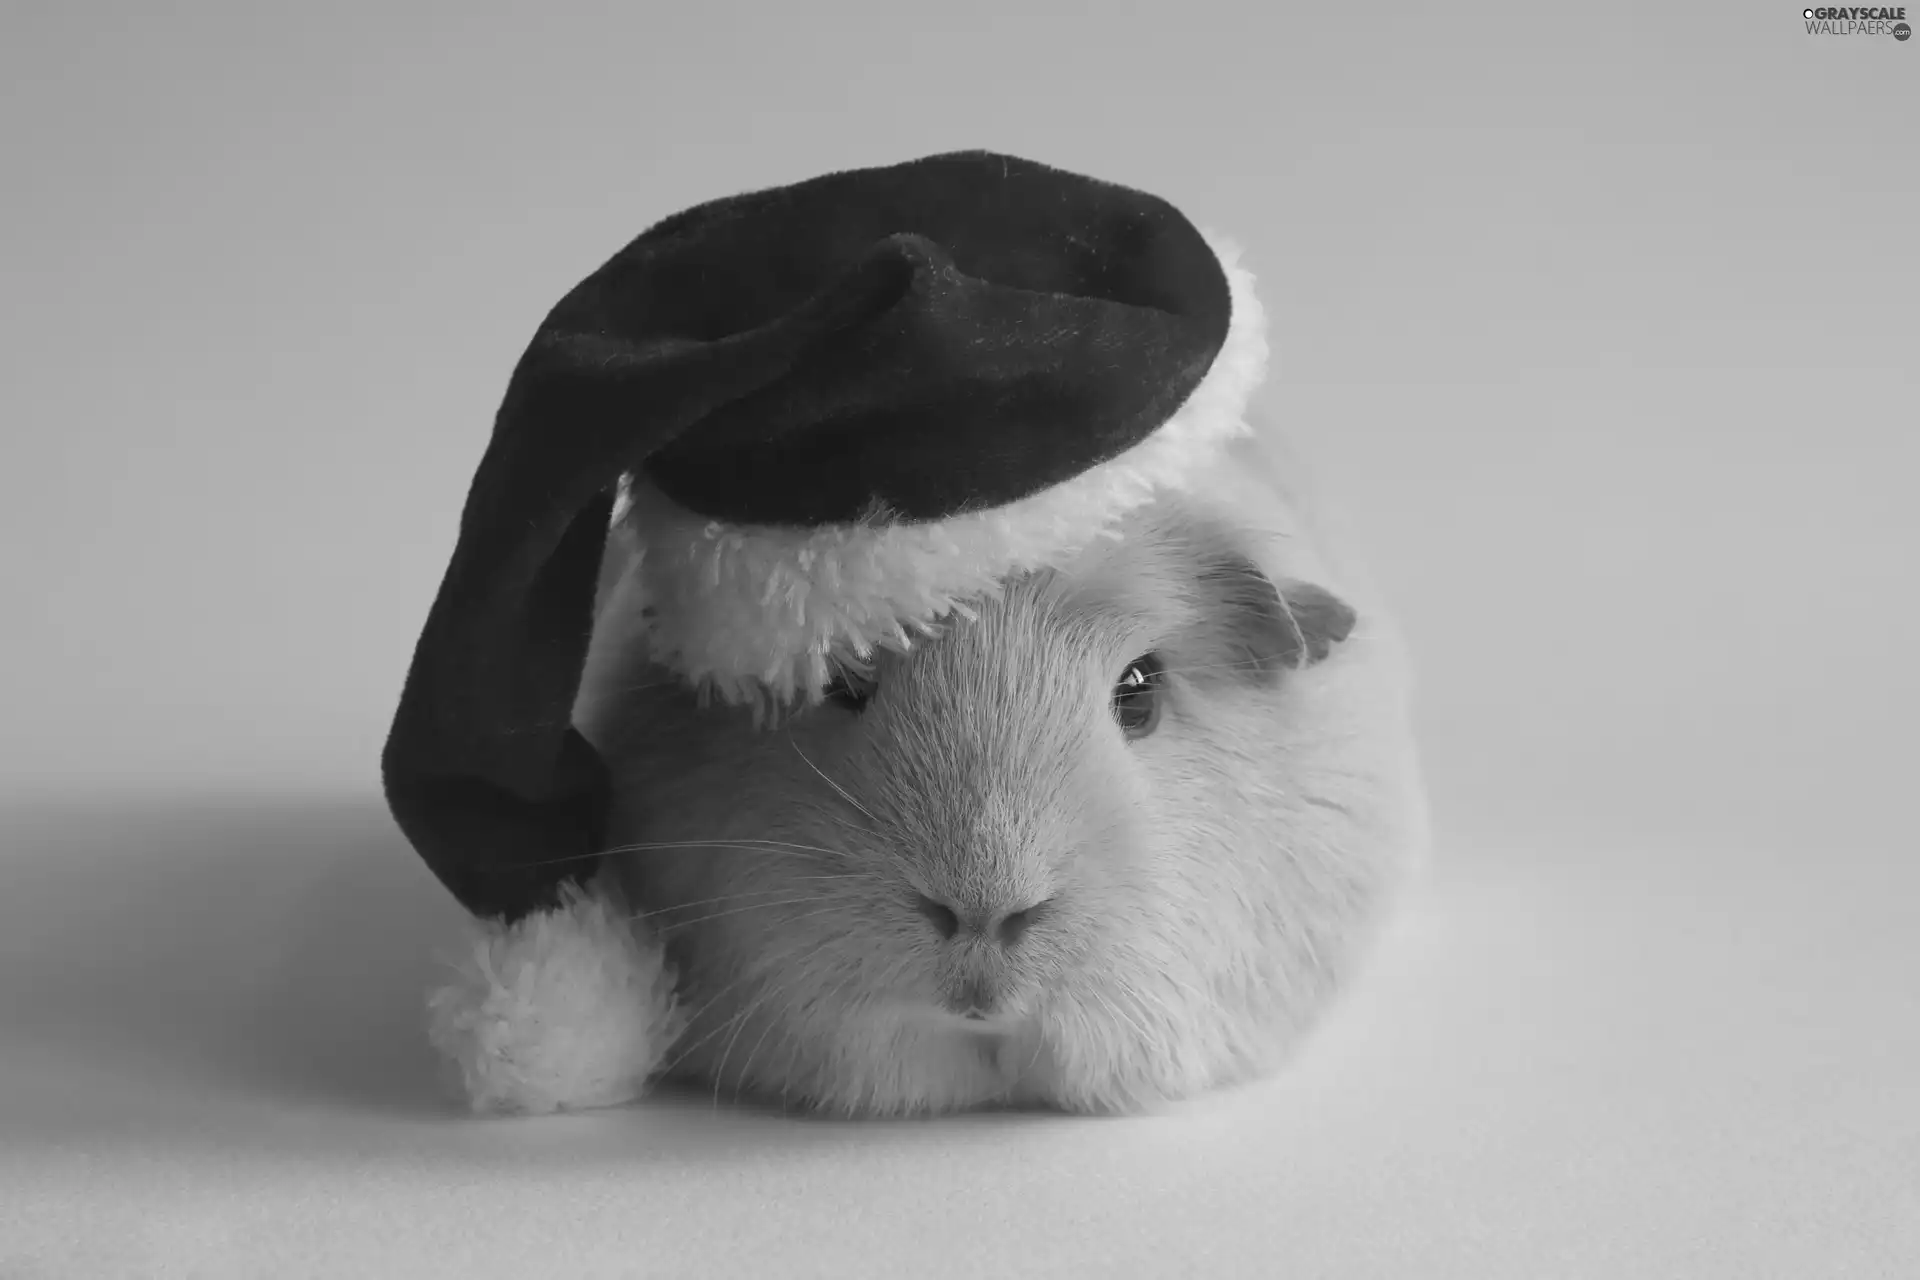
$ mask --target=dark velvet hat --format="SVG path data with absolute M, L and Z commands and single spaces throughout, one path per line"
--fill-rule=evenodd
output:
M 605 821 L 609 781 L 601 758 L 570 720 L 595 622 L 596 586 L 610 529 L 627 527 L 645 550 L 657 660 L 724 698 L 816 696 L 836 650 L 864 654 L 926 625 L 1007 573 L 1064 554 L 1239 433 L 1246 401 L 1264 373 L 1265 332 L 1245 273 L 1170 204 L 1149 194 L 1006 155 L 970 151 L 843 173 L 702 204 L 652 226 L 569 292 L 541 323 L 513 373 L 467 499 L 451 561 L 424 625 L 382 760 L 387 797 L 399 825 L 439 878 L 474 915 L 509 922 L 553 904 L 562 884 L 591 874 Z

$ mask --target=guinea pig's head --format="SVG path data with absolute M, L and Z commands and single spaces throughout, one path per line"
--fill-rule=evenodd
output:
M 1401 784 L 1375 736 L 1392 731 L 1366 678 L 1366 619 L 1328 586 L 1275 569 L 1286 559 L 1181 503 L 1162 500 L 1068 563 L 1016 579 L 916 647 L 843 670 L 822 700 L 761 725 L 745 710 L 704 705 L 666 678 L 644 683 L 626 701 L 610 751 L 621 784 L 615 826 L 629 898 L 667 942 L 691 1024 L 671 1059 L 675 1072 L 749 1094 L 850 1113 L 898 1113 L 1021 1100 L 1102 1111 L 1184 1094 L 1268 1067 L 1326 996 L 1395 859 L 1391 796 Z

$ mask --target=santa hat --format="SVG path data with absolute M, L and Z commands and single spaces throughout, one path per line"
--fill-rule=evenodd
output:
M 662 953 L 597 876 L 609 801 L 608 769 L 571 720 L 594 623 L 596 589 L 608 533 L 617 520 L 636 545 L 649 658 L 724 701 L 817 699 L 836 659 L 899 646 L 1010 576 L 1070 557 L 1159 491 L 1187 486 L 1237 434 L 1267 360 L 1263 321 L 1246 272 L 1163 199 L 1005 154 L 967 152 L 848 172 L 702 204 L 654 225 L 568 293 L 546 317 L 514 371 L 466 503 L 450 564 L 424 626 L 382 760 L 386 792 L 395 819 L 433 872 L 475 919 L 477 936 L 460 981 L 433 996 L 433 1035 L 480 1109 L 543 1110 L 620 1102 L 639 1094 L 681 1025 Z

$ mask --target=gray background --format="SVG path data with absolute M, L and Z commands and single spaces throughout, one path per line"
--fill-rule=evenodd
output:
M 0 18 L 0 486 L 7 618 L 0 732 L 0 1275 L 263 1274 L 518 1273 L 565 1259 L 573 1274 L 999 1273 L 1441 1275 L 1894 1275 L 1920 1264 L 1920 964 L 1916 827 L 1920 282 L 1920 41 L 1807 36 L 1797 8 L 1751 4 L 1653 6 L 497 6 L 7 6 Z M 505 375 L 548 304 L 642 226 L 701 198 L 970 145 L 1006 150 L 1154 190 L 1246 246 L 1274 325 L 1273 407 L 1323 474 L 1418 645 L 1443 862 L 1366 985 L 1287 1080 L 1122 1124 L 801 1127 L 692 1106 L 516 1126 L 465 1125 L 435 1115 L 418 1031 L 426 949 L 457 917 L 383 819 L 372 770 Z

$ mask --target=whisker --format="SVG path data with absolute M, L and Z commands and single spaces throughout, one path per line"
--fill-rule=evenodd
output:
M 841 856 L 834 850 L 769 840 L 730 840 L 640 842 L 609 846 L 590 852 L 525 861 L 499 864 L 503 868 L 521 869 L 583 861 L 621 854 L 679 849 L 711 848 L 747 852 L 789 853 L 799 857 L 805 854 L 823 854 Z
M 740 1100 L 742 1086 L 751 1073 L 751 1066 L 775 1025 L 775 1019 L 768 1019 L 763 1031 L 750 1050 L 735 1086 L 732 1101 L 737 1106 Z
M 605 853 L 638 852 L 660 849 L 714 847 L 748 850 L 799 851 L 835 855 L 841 852 L 830 848 L 762 838 L 726 837 L 709 840 L 649 841 L 611 846 L 601 851 Z
M 739 976 L 703 1003 L 699 1012 L 688 1019 L 688 1026 L 707 1012 L 726 994 L 744 982 L 765 976 L 765 969 L 775 964 L 787 964 L 806 948 L 802 945 L 787 950 L 772 959 L 771 964 L 755 968 Z M 683 1049 L 659 1074 L 665 1075 L 683 1062 L 697 1049 L 731 1027 L 733 1019 L 728 1019 L 719 1027 Z M 831 907 L 790 917 L 795 921 L 823 913 Z M 822 942 L 813 945 L 811 951 L 823 950 L 828 943 Z
M 676 903 L 669 907 L 661 907 L 638 911 L 627 918 L 631 920 L 648 919 L 675 911 L 696 907 L 737 901 L 742 898 L 769 896 L 792 892 L 790 885 L 781 887 L 756 890 L 745 890 L 709 898 Z M 865 879 L 864 873 L 839 873 L 827 875 L 793 877 L 796 880 L 814 883 Z
M 878 823 L 878 819 L 863 805 L 839 784 L 827 776 L 804 752 L 800 747 L 797 740 L 789 737 L 789 742 L 807 765 L 830 787 L 859 812 L 873 822 Z
M 862 840 L 870 840 L 873 834 L 871 827 L 862 824 L 836 807 L 822 807 L 814 811 L 815 815 L 824 820 L 832 823 L 836 829 L 857 841 Z
M 804 979 L 810 976 L 803 968 L 796 968 L 779 988 L 763 990 L 736 1022 L 736 1027 L 713 1074 L 714 1090 L 714 1106 L 717 1111 L 726 1064 L 741 1032 L 754 1013 L 773 1004 L 777 997 L 783 997 L 799 986 Z M 737 1104 L 752 1055 L 736 1081 L 733 1101 Z M 755 1048 L 755 1052 L 778 1019 L 770 1017 Z
M 740 1034 L 744 1030 L 754 1013 L 769 1002 L 773 994 L 772 989 L 763 987 L 755 996 L 744 1011 L 732 1020 L 733 1030 L 727 1041 L 721 1057 L 712 1073 L 713 1087 L 713 1108 L 717 1113 L 725 1067 Z M 799 980 L 797 971 L 781 984 L 782 992 Z M 736 1086 L 735 1097 L 737 1102 L 739 1090 Z M 769 1029 L 773 1023 L 770 1018 L 768 1023 Z
M 722 1020 L 720 1024 L 697 1040 L 683 1045 L 670 1061 L 659 1070 L 658 1074 L 663 1077 L 669 1076 L 689 1060 L 696 1051 L 719 1035 L 725 1033 L 734 1027 L 743 1014 L 735 1014 Z M 697 1016 L 702 1016 L 713 1008 L 723 996 L 749 978 L 762 976 L 756 971 L 730 983 L 703 1005 Z M 690 1017 L 687 1025 L 692 1026 L 694 1019 Z
M 728 994 L 743 983 L 763 976 L 762 970 L 756 967 L 747 969 L 725 984 L 703 1001 L 697 1010 L 688 1015 L 686 1025 L 689 1030 Z M 665 1075 L 681 1063 L 697 1048 L 711 1038 L 710 1034 L 692 1043 L 675 1046 L 681 1050 L 658 1074 Z M 771 958 L 771 964 L 783 964 L 793 959 L 802 948 L 796 945 Z M 814 950 L 818 950 L 826 944 L 815 944 Z M 730 1020 L 722 1024 L 723 1028 L 730 1024 Z
M 796 1033 L 789 1035 L 794 1047 L 781 1077 L 781 1104 L 783 1111 L 788 1107 L 793 1076 L 798 1066 L 800 1055 L 806 1045 L 803 1035 Z M 857 969 L 844 976 L 816 1002 L 816 1007 L 828 1006 L 861 975 Z
M 817 894 L 765 902 L 751 903 L 685 920 L 670 922 L 666 927 L 669 932 L 733 915 L 784 906 L 829 903 L 828 909 L 843 904 L 844 898 Z M 649 913 L 641 912 L 627 917 L 628 922 L 648 918 Z M 794 919 L 805 917 L 788 917 Z

